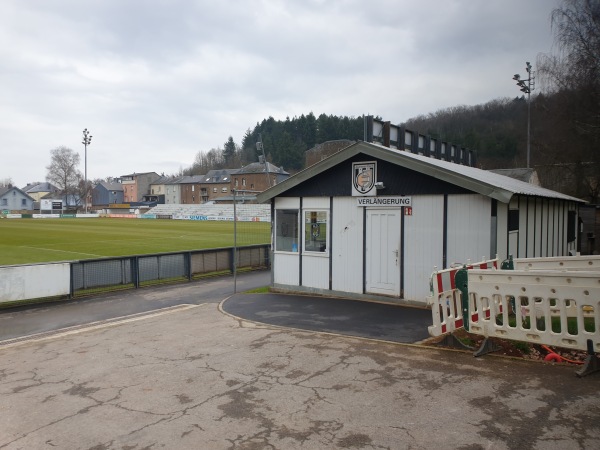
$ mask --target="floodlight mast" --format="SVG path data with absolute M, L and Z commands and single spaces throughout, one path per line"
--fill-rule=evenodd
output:
M 530 140 L 531 106 L 531 102 L 530 97 L 531 93 L 535 88 L 535 77 L 530 62 L 526 62 L 526 71 L 529 76 L 527 79 L 521 79 L 520 74 L 515 74 L 512 79 L 515 80 L 517 85 L 520 89 L 520 91 L 527 94 L 528 113 L 527 122 L 527 168 L 530 168 Z
M 86 127 L 83 131 L 83 142 L 85 151 L 84 158 L 85 162 L 84 173 L 84 203 L 85 213 L 87 214 L 88 209 L 87 208 L 88 187 L 87 184 L 87 146 L 91 144 L 91 141 L 93 136 L 89 134 L 89 132 Z
M 271 183 L 269 173 L 268 162 L 267 162 L 264 150 L 264 145 L 263 145 L 261 133 L 259 133 L 259 140 L 256 144 L 256 149 L 262 152 L 262 156 L 265 167 L 265 171 L 267 178 L 268 185 L 269 189 L 271 187 Z

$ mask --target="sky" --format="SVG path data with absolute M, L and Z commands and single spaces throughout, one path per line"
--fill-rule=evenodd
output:
M 51 150 L 64 145 L 80 154 L 80 169 L 90 180 L 152 171 L 169 175 L 191 166 L 198 152 L 222 147 L 230 135 L 240 145 L 246 131 L 270 116 L 279 121 L 309 113 L 356 117 L 372 113 L 397 125 L 411 118 L 453 106 L 482 104 L 494 99 L 521 95 L 512 78 L 515 72 L 525 76 L 525 61 L 534 64 L 538 55 L 554 50 L 549 16 L 560 0 L 218 0 L 1 0 L 0 5 L 0 182 L 9 179 L 20 188 L 33 181 L 45 182 Z M 86 154 L 82 140 L 85 127 L 93 137 Z

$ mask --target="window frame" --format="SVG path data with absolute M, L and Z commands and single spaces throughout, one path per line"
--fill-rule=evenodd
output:
M 275 210 L 274 253 L 294 254 L 297 255 L 299 251 L 299 247 L 300 231 L 301 227 L 299 222 L 300 220 L 301 212 L 299 208 L 280 208 Z M 281 223 L 282 221 L 280 214 L 293 214 L 294 212 L 296 216 L 295 231 L 295 237 L 292 235 L 294 230 L 289 233 L 279 233 L 285 224 L 288 228 L 291 223 Z M 283 239 L 291 239 L 292 239 L 289 247 L 283 243 Z
M 302 212 L 302 249 L 304 254 L 308 254 L 312 256 L 322 256 L 326 257 L 329 256 L 329 241 L 331 229 L 330 218 L 330 210 L 326 208 L 305 208 Z M 323 239 L 315 242 L 321 242 L 324 247 L 322 250 L 317 250 L 307 247 L 307 232 L 311 232 L 307 228 L 307 224 L 319 223 L 318 220 L 319 220 L 318 216 L 324 213 L 325 215 L 324 222 L 319 222 L 325 225 L 325 235 Z M 314 220 L 318 221 L 313 223 L 313 218 L 306 215 L 313 214 L 315 215 Z M 307 218 L 311 219 L 307 222 Z

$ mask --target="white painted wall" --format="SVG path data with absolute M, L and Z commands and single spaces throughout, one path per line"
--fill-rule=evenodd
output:
M 286 253 L 274 252 L 273 257 L 273 273 L 274 277 L 273 280 L 275 284 L 279 284 L 295 286 L 299 286 L 299 257 L 297 253 Z
M 363 208 L 356 206 L 356 198 L 350 197 L 337 197 L 333 199 L 332 226 L 332 246 L 331 250 L 332 266 L 332 290 L 354 293 L 362 293 L 363 285 Z
M 329 258 L 325 256 L 313 255 L 305 255 L 302 256 L 302 285 L 305 287 L 315 288 L 329 290 Z
M 56 264 L 45 264 L 22 266 L 10 266 L 0 267 L 0 302 L 15 301 L 21 300 L 55 296 L 68 295 L 70 291 L 70 263 L 58 263 Z
M 441 270 L 443 263 L 443 196 L 438 195 L 432 196 L 412 196 L 413 216 L 404 216 L 404 299 L 426 302 L 426 298 L 429 294 L 429 278 L 436 265 Z
M 454 263 L 465 263 L 469 260 L 473 262 L 494 257 L 496 255 L 489 255 L 491 234 L 491 199 L 478 194 L 471 195 L 448 195 L 447 254 L 447 265 L 450 266 Z

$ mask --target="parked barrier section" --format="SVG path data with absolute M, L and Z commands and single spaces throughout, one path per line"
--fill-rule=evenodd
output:
M 473 264 L 436 271 L 431 274 L 430 285 L 431 295 L 428 299 L 428 304 L 431 305 L 433 324 L 427 328 L 431 336 L 439 336 L 443 334 L 452 332 L 464 326 L 464 313 L 461 301 L 461 291 L 456 287 L 455 278 L 458 270 L 465 267 L 469 270 L 474 269 L 480 269 L 485 270 L 498 268 L 498 259 L 484 260 Z
M 468 285 L 469 307 L 472 308 L 469 331 L 487 337 L 495 337 L 581 350 L 589 350 L 588 341 L 592 342 L 594 351 L 600 351 L 600 280 L 598 272 L 573 271 L 495 271 L 473 270 L 468 273 Z M 482 311 L 490 311 L 491 315 L 477 314 Z
M 596 255 L 589 255 L 581 256 L 564 257 L 523 258 L 518 258 L 513 260 L 514 270 L 573 270 L 596 271 L 600 271 L 600 256 Z

